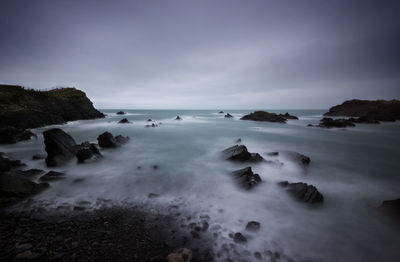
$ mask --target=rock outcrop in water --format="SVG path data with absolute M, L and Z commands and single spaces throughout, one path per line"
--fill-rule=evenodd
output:
M 253 113 L 251 113 L 242 117 L 241 120 L 263 121 L 270 122 L 282 123 L 286 123 L 286 118 L 282 117 L 283 116 L 277 114 L 264 111 L 256 111 Z
M 120 124 L 126 123 L 130 123 L 128 119 L 126 118 L 121 119 L 118 123 L 122 123 Z
M 278 152 L 271 152 L 266 155 L 273 156 L 277 156 L 281 154 L 282 155 L 298 164 L 302 166 L 307 166 L 309 165 L 311 161 L 310 157 L 304 155 L 297 152 L 291 151 L 282 151 Z
M 0 130 L 0 144 L 12 144 L 17 142 L 31 139 L 32 137 L 36 137 L 36 135 L 30 131 L 13 127 L 1 127 Z
M 8 158 L 9 157 L 4 156 L 4 154 L 0 152 L 0 172 L 5 171 L 10 171 L 10 170 L 22 167 L 23 167 L 25 166 L 26 165 L 19 160 L 16 160 Z
M 49 166 L 57 166 L 63 164 L 73 158 L 74 158 L 77 152 L 78 148 L 74 139 L 70 135 L 66 133 L 62 130 L 58 128 L 54 128 L 43 132 L 45 147 L 47 153 L 46 164 Z
M 223 157 L 227 160 L 237 161 L 248 162 L 259 162 L 263 160 L 262 156 L 257 153 L 249 153 L 246 146 L 242 145 L 235 145 L 222 151 Z
M 129 137 L 124 137 L 121 135 L 119 135 L 115 137 L 110 133 L 109 132 L 105 132 L 100 135 L 99 135 L 97 139 L 100 147 L 105 148 L 114 148 L 120 145 L 120 144 L 124 144 L 128 142 L 129 141 Z
M 0 85 L 0 127 L 13 127 L 21 129 L 33 128 L 53 124 L 61 124 L 68 121 L 99 118 L 104 116 L 104 114 L 95 109 L 91 101 L 86 96 L 84 92 L 74 88 L 61 88 L 48 91 L 40 91 L 24 89 L 20 86 L 4 85 Z
M 320 125 L 319 123 L 318 127 L 333 128 L 337 128 L 354 127 L 355 125 L 355 124 L 347 119 L 335 119 L 324 117 L 324 118 L 320 120 Z
M 258 174 L 254 174 L 251 167 L 250 166 L 239 170 L 233 171 L 232 174 L 236 181 L 238 185 L 244 189 L 248 190 L 252 188 L 262 181 L 259 175 Z
M 287 189 L 288 192 L 297 199 L 311 204 L 318 203 L 322 203 L 323 201 L 323 197 L 321 193 L 317 190 L 315 186 L 304 183 L 298 182 L 300 183 L 289 183 L 288 181 L 284 181 L 279 183 L 279 185 Z
M 326 116 L 340 116 L 359 117 L 373 121 L 391 121 L 400 120 L 400 100 L 389 100 L 391 101 L 383 100 L 377 100 L 373 101 L 365 100 L 359 100 L 355 99 L 353 100 L 346 101 L 340 105 L 335 106 L 330 108 L 329 111 L 324 114 Z
M 284 114 L 279 114 L 279 116 L 289 120 L 298 120 L 298 117 L 293 115 L 291 115 L 287 112 Z
M 233 116 L 229 113 L 228 113 L 223 117 L 228 118 L 233 118 Z
M 120 115 L 124 115 L 126 113 L 122 111 L 119 111 L 115 114 Z

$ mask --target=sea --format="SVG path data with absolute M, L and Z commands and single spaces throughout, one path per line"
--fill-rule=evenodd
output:
M 381 201 L 400 198 L 400 122 L 386 122 L 379 124 L 361 124 L 345 129 L 311 127 L 307 124 L 317 125 L 327 110 L 267 110 L 276 113 L 288 113 L 298 116 L 300 120 L 288 120 L 286 124 L 239 120 L 253 110 L 223 110 L 234 118 L 227 118 L 217 110 L 146 110 L 105 109 L 106 118 L 76 121 L 33 129 L 38 138 L 11 145 L 0 145 L 0 151 L 27 164 L 27 169 L 34 168 L 66 172 L 66 179 L 52 183 L 50 188 L 19 207 L 24 208 L 58 210 L 73 210 L 77 205 L 89 210 L 113 206 L 145 206 L 153 212 L 172 214 L 178 209 L 182 216 L 176 219 L 184 225 L 207 216 L 210 230 L 215 233 L 213 246 L 216 252 L 232 244 L 232 233 L 241 232 L 247 239 L 247 243 L 241 246 L 242 256 L 251 261 L 257 261 L 253 254 L 259 251 L 266 259 L 268 251 L 271 261 L 400 261 L 400 221 L 380 212 Z M 58 126 L 68 133 L 79 143 L 86 141 L 97 143 L 97 136 L 106 131 L 130 137 L 130 142 L 115 149 L 102 149 L 102 158 L 78 165 L 74 160 L 64 166 L 49 169 L 43 160 L 32 160 L 32 154 L 45 153 L 42 131 Z M 300 182 L 314 185 L 325 198 L 322 204 L 308 204 L 296 200 L 277 184 L 281 181 Z M 249 151 L 257 153 L 274 162 L 240 163 L 225 160 L 221 155 L 221 151 L 236 144 L 239 137 Z M 230 172 L 248 166 L 261 176 L 262 182 L 250 190 L 240 189 Z M 282 155 L 271 156 L 267 153 L 275 151 L 294 151 L 310 157 L 312 163 L 306 168 Z M 257 233 L 244 230 L 248 221 L 258 221 L 262 226 Z M 125 117 L 132 123 L 122 124 L 117 122 Z M 216 260 L 225 261 L 225 254 L 219 254 Z M 119 110 L 125 111 L 126 115 L 116 115 Z M 145 127 L 154 123 L 157 127 Z M 175 120 L 178 115 L 182 120 Z

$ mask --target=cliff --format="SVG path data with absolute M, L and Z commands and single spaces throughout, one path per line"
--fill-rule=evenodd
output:
M 75 88 L 61 88 L 48 91 L 40 91 L 25 89 L 20 86 L 4 85 L 0 85 L 0 128 L 11 127 L 22 129 L 31 128 L 54 124 L 61 124 L 68 121 L 99 118 L 104 117 L 104 114 L 94 108 L 92 103 L 87 97 L 85 93 Z
M 383 100 L 377 100 L 373 101 L 365 100 L 357 100 L 355 99 L 346 101 L 340 105 L 335 106 L 330 108 L 328 112 L 323 115 L 328 116 L 343 116 L 360 117 L 373 120 L 382 121 L 391 121 L 400 120 L 400 100 L 389 100 L 391 101 Z

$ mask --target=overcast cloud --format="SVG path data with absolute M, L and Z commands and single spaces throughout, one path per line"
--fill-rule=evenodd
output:
M 63 1 L 1 0 L 0 5 L 0 83 L 16 84 L 39 89 L 46 89 L 56 86 L 74 86 L 85 91 L 98 108 L 314 108 L 326 108 L 351 98 L 372 99 L 400 99 L 400 1 L 268 1 L 254 0 L 172 1 L 168 0 L 118 1 Z

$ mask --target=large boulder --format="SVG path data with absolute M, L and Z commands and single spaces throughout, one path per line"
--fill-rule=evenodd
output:
M 262 156 L 257 153 L 249 153 L 246 146 L 242 145 L 235 145 L 224 150 L 222 153 L 225 159 L 235 161 L 241 161 L 246 162 L 244 161 L 251 162 L 258 162 L 263 160 Z
M 271 122 L 282 123 L 286 123 L 287 119 L 277 114 L 264 111 L 256 111 L 253 113 L 251 113 L 242 117 L 241 120 L 245 120 L 262 121 Z
M 4 127 L 0 128 L 0 144 L 12 144 L 17 142 L 32 139 L 30 138 L 35 137 L 37 136 L 33 133 L 31 131 L 13 127 Z
M 238 185 L 243 188 L 247 190 L 251 189 L 252 188 L 262 181 L 259 175 L 258 174 L 254 174 L 251 167 L 250 166 L 245 168 L 237 170 L 232 172 L 233 177 L 236 179 Z
M 76 157 L 78 161 L 78 163 L 82 163 L 85 162 L 85 161 L 95 157 L 97 158 L 102 156 L 96 144 L 85 141 L 78 146 L 78 151 L 77 149 Z
M 99 146 L 105 148 L 113 148 L 118 146 L 117 142 L 113 135 L 112 134 L 108 132 L 105 132 L 100 135 L 99 135 L 97 139 L 98 141 Z
M 37 183 L 33 182 L 26 176 L 18 171 L 12 171 L 8 172 L 0 172 L 0 206 L 8 206 L 13 204 L 23 199 L 34 195 L 40 192 L 49 187 L 48 183 Z
M 315 186 L 300 182 L 298 183 L 289 183 L 288 181 L 284 181 L 279 183 L 279 185 L 287 189 L 288 192 L 297 199 L 298 199 L 307 203 L 313 204 L 314 203 L 322 203 L 324 198 L 322 194 L 317 190 Z
M 66 133 L 62 130 L 58 128 L 54 128 L 43 132 L 45 147 L 47 153 L 46 164 L 49 166 L 57 166 L 63 164 L 75 156 L 78 148 L 74 139 L 70 135 Z

